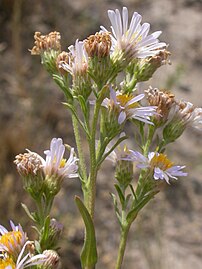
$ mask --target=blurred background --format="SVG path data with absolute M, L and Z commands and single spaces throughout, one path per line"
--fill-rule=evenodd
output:
M 107 10 L 127 6 L 131 15 L 135 10 L 143 15 L 143 22 L 151 22 L 151 31 L 162 30 L 161 41 L 168 42 L 171 53 L 172 66 L 163 66 L 147 84 L 154 87 L 165 88 L 173 91 L 176 96 L 192 102 L 197 106 L 202 107 L 202 6 L 202 0 L 129 0 L 125 1 L 117 0 L 57 0 L 0 0 L 0 184 L 0 223 L 8 228 L 8 222 L 11 218 L 15 223 L 21 223 L 31 239 L 36 236 L 31 227 L 31 223 L 27 218 L 21 207 L 21 202 L 28 204 L 34 210 L 34 205 L 22 187 L 22 183 L 16 171 L 13 161 L 16 154 L 24 152 L 26 147 L 40 154 L 48 148 L 52 137 L 62 137 L 67 144 L 74 145 L 74 141 L 70 115 L 61 104 L 64 99 L 62 94 L 40 64 L 40 58 L 36 56 L 31 56 L 28 50 L 33 47 L 33 36 L 35 31 L 39 31 L 45 34 L 55 30 L 61 32 L 63 51 L 78 38 L 81 40 L 99 30 L 100 24 L 109 27 Z M 139 216 L 136 223 L 131 230 L 126 254 L 123 269 L 167 269 L 171 268 L 180 269 L 198 269 L 202 267 L 202 141 L 200 132 L 189 129 L 174 145 L 169 148 L 168 154 L 181 165 L 186 164 L 189 176 L 171 184 L 153 200 Z M 63 262 L 62 269 L 80 269 L 79 254 L 83 238 L 83 225 L 73 201 L 74 194 L 80 195 L 80 185 L 77 178 L 64 182 L 64 187 L 57 198 L 52 215 L 65 225 L 64 231 L 59 252 Z M 113 209 L 109 192 L 113 190 L 113 175 L 109 165 L 105 163 L 99 175 L 98 183 L 96 223 L 99 229 L 97 235 L 100 260 L 97 268 L 113 269 L 118 241 L 118 226 Z

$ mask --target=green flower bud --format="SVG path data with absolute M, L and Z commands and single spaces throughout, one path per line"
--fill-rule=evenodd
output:
M 115 173 L 115 177 L 119 183 L 121 187 L 125 190 L 131 182 L 133 178 L 133 162 L 126 160 L 118 160 L 117 163 Z
M 165 140 L 166 144 L 173 142 L 181 136 L 184 131 L 186 127 L 186 126 L 182 121 L 178 120 L 172 120 L 167 124 L 163 130 L 163 139 Z

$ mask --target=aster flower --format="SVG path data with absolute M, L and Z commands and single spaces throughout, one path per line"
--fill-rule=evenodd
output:
M 123 94 L 119 92 L 115 92 L 111 87 L 110 89 L 110 100 L 109 98 L 105 98 L 102 104 L 104 106 L 109 109 L 113 109 L 117 110 L 118 114 L 118 123 L 121 124 L 127 119 L 131 118 L 150 124 L 154 124 L 150 121 L 150 117 L 156 114 L 156 106 L 141 107 L 139 102 L 143 99 L 145 95 L 144 94 L 140 94 L 136 96 L 135 96 L 131 94 Z
M 172 179 L 176 179 L 177 181 L 177 177 L 182 176 L 187 176 L 187 173 L 183 172 L 182 169 L 186 167 L 184 166 L 178 166 L 180 165 L 175 166 L 167 157 L 166 155 L 161 153 L 155 152 L 150 152 L 147 157 L 143 156 L 141 153 L 137 152 L 134 151 L 133 153 L 136 160 L 138 164 L 137 165 L 138 168 L 145 169 L 147 168 L 152 170 L 153 172 L 153 178 L 156 180 L 164 180 L 169 184 L 170 177 Z
M 62 62 L 59 64 L 59 68 L 62 68 L 68 72 L 73 76 L 81 76 L 86 74 L 88 66 L 88 56 L 85 50 L 84 46 L 84 42 L 77 39 L 75 43 L 75 46 L 72 45 L 68 47 L 69 51 L 69 57 L 68 62 Z
M 144 58 L 158 54 L 160 50 L 166 47 L 166 43 L 162 42 L 159 42 L 158 38 L 162 31 L 158 31 L 148 35 L 150 28 L 150 23 L 145 23 L 141 25 L 141 21 L 142 19 L 141 15 L 134 11 L 131 21 L 130 25 L 128 27 L 128 11 L 126 7 L 123 7 L 122 12 L 122 17 L 118 9 L 114 10 L 108 10 L 108 14 L 110 21 L 112 25 L 111 27 L 112 33 L 111 37 L 112 41 L 112 52 L 119 52 L 124 53 L 125 57 L 130 58 Z M 109 32 L 102 25 L 101 27 L 102 31 Z
M 23 246 L 27 240 L 27 236 L 25 232 L 23 230 L 20 224 L 19 223 L 16 227 L 15 224 L 11 221 L 10 220 L 10 225 L 12 229 L 12 231 L 8 231 L 6 228 L 1 225 L 0 226 L 0 252 L 5 252 L 12 256 L 12 257 L 16 258 L 20 252 Z
M 47 257 L 43 254 L 33 255 L 31 253 L 25 254 L 26 248 L 32 242 L 28 241 L 24 244 L 24 245 L 18 257 L 16 262 L 10 257 L 6 254 L 5 253 L 3 258 L 2 256 L 0 259 L 0 268 L 3 269 L 22 269 L 36 265 L 41 264 L 42 264 L 46 261 Z
M 115 166 L 117 163 L 117 162 L 122 160 L 127 161 L 134 162 L 135 160 L 133 153 L 133 151 L 128 149 L 128 147 L 124 140 L 107 156 L 106 160 L 110 160 Z M 111 143 L 107 146 L 106 151 L 107 152 L 108 152 L 112 146 Z M 125 136 L 125 134 L 124 132 L 120 134 L 120 138 Z
M 132 150 L 129 150 L 125 142 L 123 141 L 107 156 L 106 160 L 108 160 L 112 161 L 115 166 L 115 177 L 118 181 L 121 187 L 122 185 L 123 189 L 126 189 L 127 187 L 131 182 L 133 178 L 133 163 L 136 159 L 136 157 L 134 155 Z M 108 152 L 110 150 L 110 146 L 109 146 L 106 148 L 106 152 Z M 125 133 L 123 133 L 119 136 L 121 137 L 125 136 Z
M 78 176 L 77 172 L 78 168 L 77 161 L 78 163 L 78 159 L 75 155 L 74 148 L 71 148 L 70 153 L 69 159 L 67 161 L 64 159 L 65 147 L 61 138 L 53 138 L 50 145 L 50 150 L 49 150 L 44 151 L 46 158 L 44 162 L 43 163 L 43 167 L 45 175 L 48 176 L 56 175 L 63 178 L 67 177 L 72 178 L 76 177 Z

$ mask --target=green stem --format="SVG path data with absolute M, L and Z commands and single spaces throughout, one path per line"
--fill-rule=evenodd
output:
M 72 113 L 72 119 L 73 127 L 75 138 L 76 143 L 77 147 L 79 160 L 80 172 L 81 177 L 83 181 L 86 181 L 87 177 L 86 171 L 86 167 L 85 160 L 83 152 L 83 147 L 81 142 L 81 138 L 80 135 L 78 122 L 75 116 Z
M 91 135 L 90 139 L 87 141 L 89 141 L 90 161 L 90 173 L 87 187 L 86 200 L 85 202 L 88 209 L 90 216 L 91 214 L 92 220 L 94 217 L 95 198 L 96 194 L 96 185 L 97 171 L 96 152 L 95 142 L 96 138 L 96 131 L 98 118 L 101 105 L 101 101 L 97 100 L 94 111 L 94 115 L 92 124 Z
M 124 227 L 122 227 L 120 242 L 119 246 L 117 262 L 116 263 L 116 267 L 114 268 L 118 269 L 122 269 L 121 268 L 123 261 L 125 251 L 126 247 L 127 240 L 128 236 L 129 228 L 130 230 L 130 225 L 128 224 Z
M 145 144 L 143 148 L 143 152 L 144 156 L 145 156 L 147 157 L 151 143 L 156 129 L 155 126 L 151 125 L 149 127 L 148 136 Z

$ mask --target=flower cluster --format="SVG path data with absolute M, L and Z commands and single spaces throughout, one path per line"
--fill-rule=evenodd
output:
M 15 162 L 17 169 L 23 180 L 24 189 L 33 197 L 36 204 L 36 212 L 31 212 L 23 205 L 28 216 L 34 221 L 39 237 L 36 247 L 38 255 L 33 255 L 28 249 L 31 244 L 20 225 L 16 226 L 11 222 L 12 231 L 8 232 L 4 227 L 0 225 L 0 268 L 10 269 L 15 268 L 20 269 L 36 264 L 41 264 L 46 269 L 53 269 L 58 267 L 60 262 L 58 255 L 55 251 L 57 242 L 62 232 L 62 225 L 50 217 L 50 211 L 55 197 L 60 190 L 64 179 L 79 177 L 83 192 L 84 202 L 77 196 L 75 200 L 86 227 L 85 242 L 81 255 L 82 268 L 94 268 L 97 261 L 97 256 L 94 221 L 94 216 L 96 192 L 96 182 L 99 168 L 104 160 L 111 160 L 115 166 L 115 188 L 116 194 L 111 193 L 115 210 L 121 229 L 121 240 L 116 268 L 120 269 L 128 230 L 140 211 L 160 190 L 160 186 L 163 181 L 169 184 L 171 180 L 188 175 L 184 170 L 185 166 L 176 165 L 166 156 L 167 145 L 179 138 L 189 125 L 202 131 L 202 108 L 196 108 L 191 102 L 177 101 L 170 90 L 150 87 L 143 92 L 138 92 L 138 83 L 142 85 L 152 77 L 155 71 L 163 65 L 170 63 L 167 43 L 158 41 L 161 31 L 150 33 L 150 23 L 142 23 L 142 16 L 135 11 L 130 22 L 127 8 L 123 6 L 122 13 L 117 9 L 108 11 L 108 16 L 111 23 L 110 31 L 101 25 L 101 30 L 81 41 L 77 39 L 74 45 L 69 46 L 67 51 L 61 51 L 60 38 L 60 33 L 55 32 L 45 35 L 35 32 L 35 44 L 30 54 L 40 55 L 44 66 L 64 93 L 66 99 L 65 106 L 71 113 L 79 160 L 73 148 L 67 146 L 70 152 L 68 160 L 64 159 L 65 147 L 61 138 L 53 138 L 50 144 L 50 149 L 44 151 L 45 159 L 36 153 L 29 150 L 25 153 L 17 155 Z M 134 150 L 129 149 L 125 142 L 126 136 L 122 132 L 129 124 L 133 126 L 133 138 L 130 142 L 135 142 Z M 88 152 L 86 157 L 82 143 L 85 136 Z
M 44 159 L 38 154 L 34 152 L 28 151 L 28 153 L 20 154 L 16 156 L 16 160 L 14 162 L 17 166 L 17 170 L 24 180 L 24 187 L 34 196 L 38 197 L 39 194 L 44 191 L 46 192 L 54 186 L 55 192 L 58 192 L 61 186 L 62 181 L 66 178 L 71 178 L 78 177 L 77 171 L 79 166 L 77 165 L 78 159 L 75 155 L 74 148 L 70 148 L 70 155 L 68 160 L 64 159 L 65 147 L 61 138 L 53 138 L 50 145 L 50 150 L 44 151 L 46 158 Z

